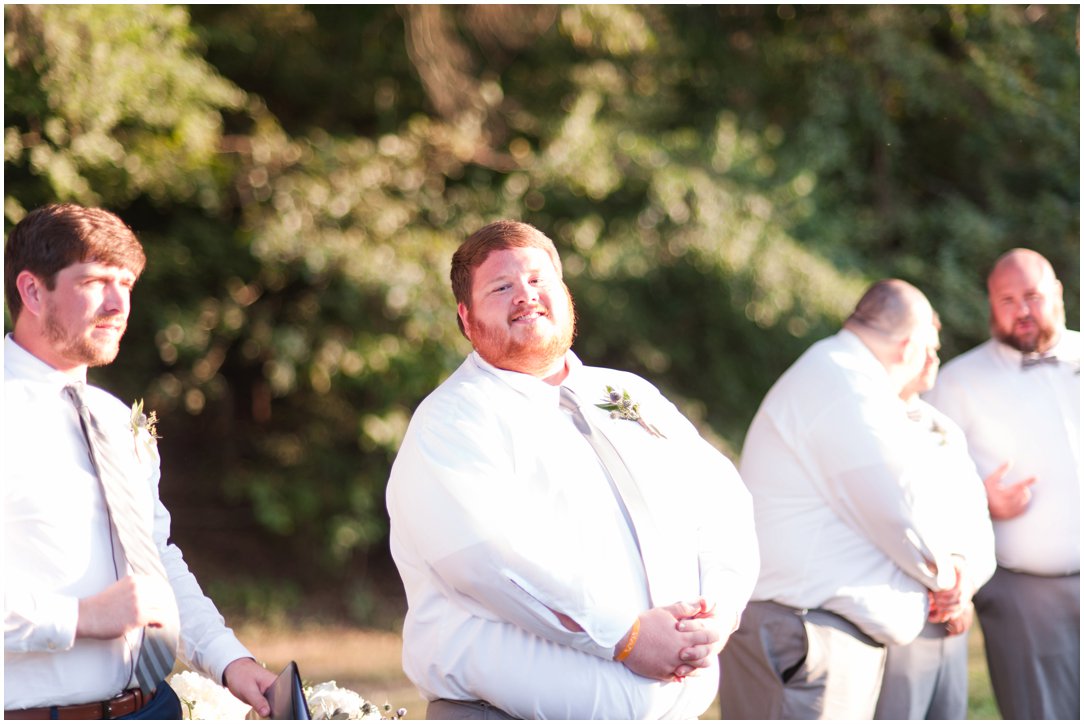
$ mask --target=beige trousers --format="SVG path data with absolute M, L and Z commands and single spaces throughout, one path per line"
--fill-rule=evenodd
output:
M 743 615 L 740 627 L 731 637 L 721 656 L 720 706 L 722 719 L 872 719 L 881 685 L 886 650 L 841 616 L 822 610 L 798 610 L 769 601 L 750 602 Z
M 428 704 L 426 718 L 430 720 L 512 720 L 516 718 L 484 701 L 460 701 L 444 699 L 438 699 Z

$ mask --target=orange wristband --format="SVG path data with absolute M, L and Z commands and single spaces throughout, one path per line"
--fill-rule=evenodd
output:
M 640 621 L 638 616 L 631 629 L 627 643 L 621 652 L 614 657 L 614 660 L 620 662 L 624 661 L 631 653 L 634 647 L 637 642 L 640 631 Z

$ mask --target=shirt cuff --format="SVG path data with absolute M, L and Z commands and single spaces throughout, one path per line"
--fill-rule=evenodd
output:
M 225 670 L 232 662 L 242 658 L 251 658 L 255 660 L 254 656 L 247 648 L 242 645 L 232 633 L 227 633 L 218 637 L 201 651 L 201 657 L 206 667 L 206 673 L 215 681 L 222 685 Z
M 46 624 L 41 631 L 44 639 L 41 643 L 44 650 L 49 652 L 70 650 L 74 646 L 78 622 L 79 601 L 75 596 L 57 595 L 47 595 L 42 598 L 40 612 L 44 621 L 53 622 L 52 626 Z
M 5 596 L 5 605 L 11 608 L 5 611 L 5 653 L 56 653 L 70 650 L 74 646 L 78 622 L 79 599 L 73 596 L 52 593 L 20 596 L 9 595 Z

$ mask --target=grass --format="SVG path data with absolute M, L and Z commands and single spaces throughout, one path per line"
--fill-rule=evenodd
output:
M 982 631 L 976 620 L 970 633 L 969 650 L 969 691 L 968 718 L 994 720 L 1001 718 L 992 690 L 985 659 Z
M 298 661 L 301 674 L 307 684 L 333 680 L 378 705 L 390 704 L 393 709 L 406 707 L 408 719 L 425 719 L 426 703 L 403 673 L 401 666 L 401 635 L 392 632 L 360 629 L 355 627 L 323 624 L 304 624 L 299 627 L 272 626 L 248 622 L 236 628 L 238 636 L 268 668 L 278 671 L 291 660 Z M 1000 719 L 999 713 L 992 694 L 986 669 L 981 629 L 976 624 L 970 635 L 970 656 L 969 719 Z M 717 699 L 701 719 L 719 718 L 719 705 Z

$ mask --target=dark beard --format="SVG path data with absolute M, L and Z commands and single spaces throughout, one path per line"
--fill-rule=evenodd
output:
M 1049 349 L 1057 335 L 1057 328 L 1051 325 L 1046 327 L 1039 327 L 1033 343 L 1022 340 L 1011 332 L 1005 333 L 1000 329 L 994 328 L 994 335 L 997 340 L 1023 353 L 1028 354 Z

